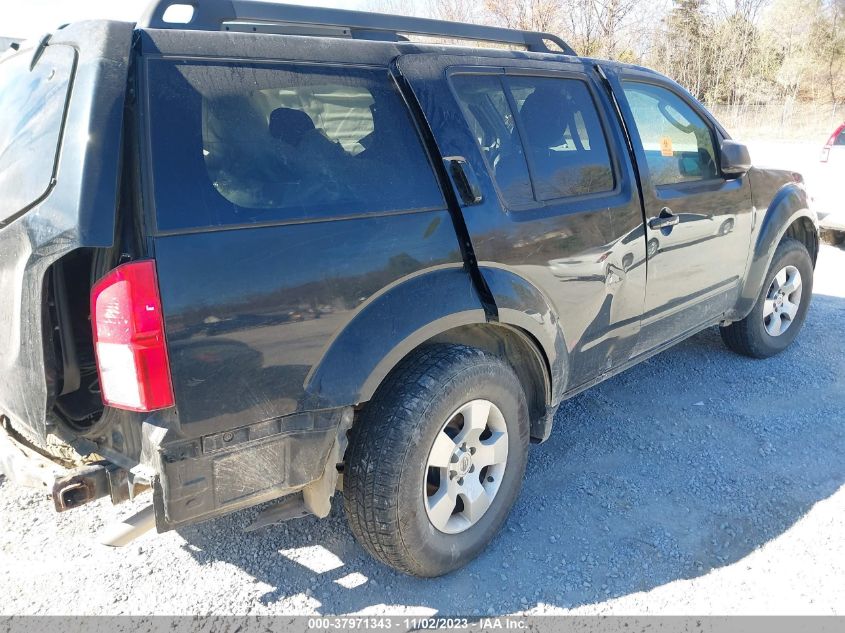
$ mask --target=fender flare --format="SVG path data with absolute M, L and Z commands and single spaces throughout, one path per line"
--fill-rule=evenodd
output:
M 777 248 L 790 226 L 802 218 L 806 218 L 818 230 L 818 219 L 809 208 L 806 191 L 796 184 L 790 183 L 779 189 L 762 218 L 757 232 L 753 250 L 735 309 L 729 316 L 731 320 L 740 320 L 749 314 L 756 302 Z
M 368 401 L 389 372 L 412 350 L 439 333 L 463 325 L 486 322 L 485 312 L 474 288 L 470 277 L 461 266 L 452 266 L 423 271 L 397 281 L 369 299 L 352 319 L 330 342 L 321 360 L 307 375 L 305 381 L 309 409 L 327 408 L 357 404 Z
M 396 282 L 368 301 L 328 345 L 321 360 L 305 378 L 305 388 L 308 394 L 307 408 L 319 409 L 358 404 L 368 401 L 385 378 L 405 356 L 427 341 L 461 326 L 488 324 L 488 319 L 468 273 L 461 267 L 444 267 L 420 272 Z M 503 269 L 483 268 L 482 272 L 491 288 L 499 309 L 499 324 L 513 326 L 528 334 L 544 357 L 550 377 L 549 394 L 552 406 L 560 402 L 566 383 L 566 349 L 556 316 L 546 299 L 537 288 L 517 275 Z

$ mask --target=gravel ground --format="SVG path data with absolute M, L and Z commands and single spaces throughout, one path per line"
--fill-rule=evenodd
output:
M 813 305 L 804 330 L 794 346 L 778 358 L 756 362 L 729 353 L 712 329 L 563 404 L 551 440 L 532 449 L 524 489 L 503 531 L 481 557 L 465 569 L 440 579 L 422 580 L 402 576 L 370 560 L 350 536 L 337 497 L 333 514 L 325 521 L 305 519 L 256 533 L 241 533 L 256 513 L 252 510 L 165 535 L 149 534 L 125 549 L 111 549 L 95 544 L 93 531 L 132 509 L 99 504 L 58 516 L 45 495 L 15 488 L 0 475 L 0 614 L 333 614 L 354 612 L 403 614 L 570 613 L 633 614 L 845 614 L 845 435 L 845 337 L 845 250 L 825 245 L 820 257 Z

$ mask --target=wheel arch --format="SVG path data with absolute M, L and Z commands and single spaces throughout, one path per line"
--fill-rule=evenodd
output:
M 479 348 L 501 358 L 513 368 L 524 387 L 529 406 L 532 440 L 543 441 L 548 437 L 555 408 L 561 397 L 565 382 L 566 354 L 562 336 L 548 304 L 539 292 L 524 280 L 510 273 L 504 277 L 498 272 L 484 276 L 499 281 L 492 285 L 499 309 L 498 321 L 489 320 L 467 274 L 461 268 L 446 268 L 411 277 L 387 289 L 361 309 L 329 345 L 321 361 L 305 379 L 309 408 L 327 408 L 352 404 L 363 406 L 401 361 L 424 346 L 433 343 L 459 343 Z
M 785 237 L 792 237 L 805 245 L 815 266 L 819 249 L 818 222 L 814 212 L 809 207 L 806 191 L 796 183 L 790 183 L 780 188 L 763 216 L 756 234 L 753 250 L 736 308 L 728 316 L 729 320 L 736 321 L 743 319 L 752 309 L 758 297 L 773 257 L 778 246 Z
M 551 429 L 552 397 L 552 387 L 548 359 L 538 343 L 530 334 L 516 327 L 502 324 L 488 323 L 484 324 L 472 324 L 451 329 L 435 336 L 425 343 L 448 343 L 465 345 L 483 350 L 499 358 L 510 366 L 516 374 L 525 392 L 528 406 L 532 440 L 538 442 L 546 440 Z

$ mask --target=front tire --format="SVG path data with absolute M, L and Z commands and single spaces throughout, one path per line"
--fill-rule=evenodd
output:
M 775 253 L 758 300 L 749 315 L 744 319 L 721 328 L 722 338 L 728 348 L 738 353 L 755 358 L 768 358 L 781 352 L 793 342 L 801 330 L 811 300 L 814 270 L 810 256 L 804 244 L 794 238 L 785 238 L 778 247 Z
M 526 399 L 518 379 L 511 367 L 495 356 L 465 345 L 430 345 L 402 362 L 379 389 L 352 429 L 343 480 L 344 505 L 351 530 L 365 549 L 374 557 L 401 572 L 424 577 L 440 576 L 467 564 L 483 550 L 499 530 L 518 495 L 525 469 L 529 439 L 529 426 Z

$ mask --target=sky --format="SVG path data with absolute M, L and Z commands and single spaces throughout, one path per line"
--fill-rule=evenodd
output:
M 0 0 L 0 36 L 23 38 L 32 37 L 51 31 L 61 24 L 88 19 L 109 19 L 136 22 L 150 0 Z M 313 5 L 355 9 L 363 9 L 364 0 L 289 0 L 293 4 Z

